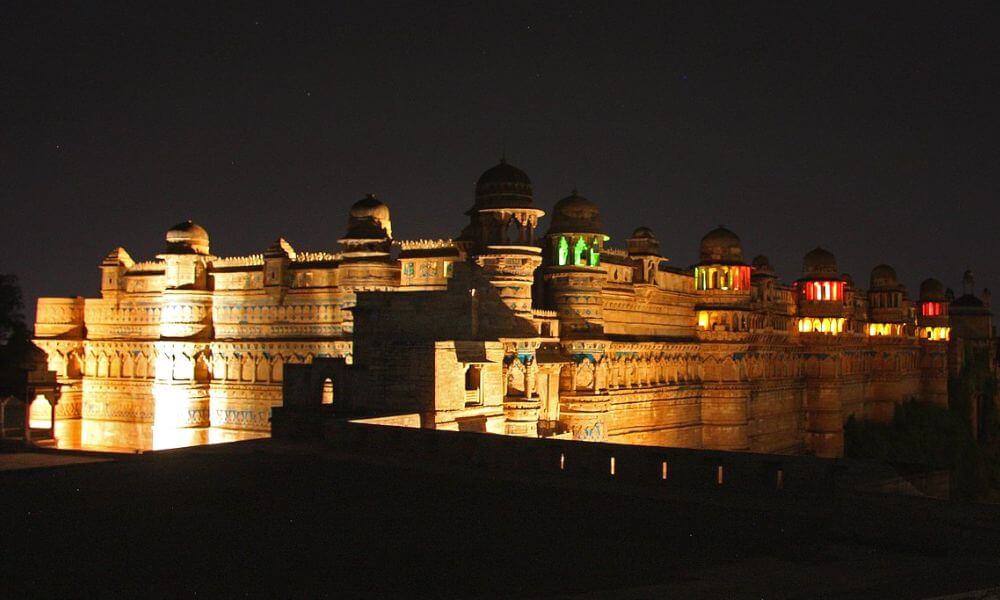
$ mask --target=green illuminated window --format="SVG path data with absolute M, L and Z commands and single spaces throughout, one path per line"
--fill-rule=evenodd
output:
M 558 244 L 558 266 L 564 266 L 567 264 L 569 252 L 569 246 L 567 241 L 565 237 L 560 237 Z
M 587 248 L 586 242 L 582 238 L 578 238 L 578 242 L 574 245 L 573 254 L 573 264 L 576 266 L 586 266 L 583 253 Z

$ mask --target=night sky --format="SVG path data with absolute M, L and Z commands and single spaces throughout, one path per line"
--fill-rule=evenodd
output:
M 703 12 L 687 3 L 630 4 L 410 3 L 349 6 L 335 1 L 317 9 L 239 4 L 227 9 L 169 4 L 153 11 L 124 3 L 61 3 L 48 9 L 24 2 L 0 14 L 0 199 L 3 204 L 1 270 L 21 277 L 31 318 L 38 295 L 97 295 L 99 262 L 114 246 L 123 245 L 137 261 L 154 257 L 169 226 L 190 218 L 208 228 L 215 255 L 259 253 L 280 235 L 301 250 L 336 250 L 350 204 L 373 191 L 392 209 L 393 231 L 400 238 L 453 237 L 464 227 L 476 177 L 504 154 L 535 182 L 535 203 L 546 210 L 575 187 L 600 206 L 612 245 L 620 245 L 637 225 L 652 227 L 672 265 L 686 267 L 696 261 L 699 237 L 720 223 L 741 235 L 747 261 L 760 252 L 770 256 L 784 282 L 798 278 L 804 253 L 822 244 L 863 287 L 873 265 L 894 264 L 913 297 L 922 278 L 936 276 L 960 293 L 963 269 L 974 269 L 979 289 L 999 282 L 997 224 L 1000 63 L 997 16 L 988 8 L 930 4 L 872 7 L 810 2 Z

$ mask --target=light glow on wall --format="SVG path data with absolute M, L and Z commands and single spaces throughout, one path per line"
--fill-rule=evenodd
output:
M 925 327 L 920 330 L 921 338 L 932 341 L 950 341 L 950 327 Z
M 798 322 L 798 331 L 802 333 L 821 333 L 831 335 L 837 335 L 843 332 L 845 318 L 801 318 Z
M 870 323 L 868 326 L 868 336 L 902 336 L 904 332 L 904 328 L 903 324 L 897 323 Z

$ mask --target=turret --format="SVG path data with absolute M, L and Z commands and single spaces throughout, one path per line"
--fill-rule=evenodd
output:
M 638 227 L 626 242 L 628 255 L 636 267 L 636 283 L 655 284 L 657 270 L 660 264 L 666 260 L 660 255 L 660 244 L 649 227 Z
M 882 264 L 875 267 L 871 273 L 868 294 L 869 316 L 868 332 L 870 336 L 902 336 L 906 334 L 906 325 L 912 323 L 910 303 L 906 297 L 905 288 L 898 280 L 895 270 L 890 265 Z
M 468 251 L 479 268 L 474 294 L 478 315 L 478 334 L 487 337 L 531 337 L 536 335 L 532 318 L 532 298 L 531 291 L 535 271 L 541 263 L 541 250 L 533 243 L 538 220 L 545 213 L 533 205 L 531 180 L 524 171 L 502 160 L 499 164 L 485 171 L 476 183 L 474 205 L 467 213 L 471 220 L 459 240 L 459 247 Z
M 102 297 L 107 298 L 116 296 L 122 288 L 124 274 L 133 266 L 134 262 L 125 249 L 121 247 L 117 247 L 108 254 L 102 262 L 100 266 L 101 274 L 101 289 Z
M 548 306 L 556 310 L 560 320 L 560 329 L 565 337 L 587 338 L 602 337 L 604 328 L 601 292 L 608 273 L 601 267 L 601 254 L 604 242 L 610 238 L 604 233 L 598 206 L 575 191 L 557 202 L 553 209 L 552 221 L 545 235 L 545 269 L 543 278 Z
M 799 314 L 798 329 L 801 333 L 818 333 L 832 335 L 838 335 L 844 331 L 846 318 L 849 313 L 845 300 L 845 288 L 847 283 L 840 273 L 835 256 L 821 247 L 817 247 L 805 255 L 803 262 L 803 270 L 802 277 L 794 283 L 798 294 Z
M 947 341 L 950 336 L 950 329 L 948 315 L 948 304 L 943 284 L 938 279 L 930 278 L 923 281 L 920 286 L 918 320 L 918 328 L 919 337 L 931 341 Z
M 700 246 L 700 261 L 694 268 L 698 329 L 705 331 L 747 331 L 751 290 L 751 267 L 744 262 L 740 239 L 735 233 L 721 226 L 703 236 Z
M 264 264 L 264 289 L 270 294 L 282 298 L 287 290 L 290 283 L 289 265 L 296 255 L 295 250 L 285 238 L 277 238 L 263 254 Z

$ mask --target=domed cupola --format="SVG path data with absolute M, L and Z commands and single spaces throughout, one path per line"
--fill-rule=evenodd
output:
M 377 198 L 374 194 L 369 194 L 352 205 L 349 212 L 348 227 L 344 239 L 357 240 L 381 240 L 392 237 L 390 213 L 388 206 Z
M 551 222 L 546 235 L 561 234 L 598 234 L 603 235 L 603 227 L 598 207 L 593 202 L 578 194 L 575 189 L 570 195 L 558 201 L 553 208 Z
M 821 247 L 817 247 L 805 255 L 803 262 L 803 277 L 808 278 L 827 278 L 836 279 L 838 275 L 837 261 L 834 255 Z
M 486 251 L 489 247 L 526 247 L 537 248 L 534 244 L 534 235 L 540 218 L 545 212 L 533 207 L 532 182 L 525 172 L 501 159 L 500 163 L 485 171 L 478 179 L 475 188 L 475 204 L 466 214 L 470 217 L 470 224 L 461 234 L 460 241 L 474 253 Z
M 751 261 L 752 277 L 761 276 L 774 277 L 776 276 L 776 272 L 768 257 L 764 255 L 758 255 Z
M 932 323 L 934 317 L 945 317 L 948 313 L 948 303 L 944 286 L 938 279 L 929 278 L 920 283 L 919 300 L 920 309 L 918 318 L 922 327 L 926 326 L 941 325 L 937 322 Z M 935 340 L 935 336 L 940 337 L 939 332 L 935 329 L 925 330 L 920 331 L 923 337 Z
M 700 244 L 700 261 L 695 268 L 696 290 L 748 291 L 751 287 L 750 267 L 743 262 L 743 254 L 740 239 L 734 232 L 720 226 L 704 236 Z
M 893 267 L 886 264 L 880 264 L 873 269 L 870 276 L 870 290 L 875 291 L 902 290 L 902 286 L 899 282 L 896 272 Z
M 700 258 L 701 264 L 743 264 L 743 256 L 741 242 L 738 235 L 722 226 L 711 231 L 702 238 L 700 246 Z
M 885 264 L 880 264 L 873 269 L 870 276 L 870 284 L 868 292 L 869 313 L 869 336 L 900 336 L 905 334 L 905 324 L 911 320 L 909 313 L 911 305 L 906 299 L 904 286 L 899 282 L 896 272 L 893 267 Z
M 209 236 L 205 228 L 189 220 L 178 224 L 168 230 L 166 236 L 167 248 L 165 254 L 193 254 L 206 255 L 210 254 Z
M 373 194 L 369 194 L 352 205 L 349 212 L 347 230 L 344 236 L 338 240 L 342 246 L 345 261 L 370 261 L 383 262 L 389 260 L 392 241 L 392 228 L 389 208 Z
M 920 301 L 937 302 L 941 302 L 945 301 L 945 289 L 943 284 L 938 280 L 934 278 L 928 278 L 921 283 L 920 288 Z
M 626 243 L 629 256 L 649 256 L 660 257 L 660 245 L 653 232 L 649 227 L 638 227 L 633 233 Z
M 500 163 L 484 172 L 477 181 L 475 192 L 475 208 L 526 208 L 532 205 L 533 197 L 532 182 L 524 171 L 507 163 L 505 159 L 501 159 Z
M 552 219 L 546 235 L 553 260 L 549 263 L 561 266 L 598 266 L 603 243 L 610 238 L 604 233 L 599 210 L 596 204 L 578 194 L 575 189 L 570 195 L 557 202 L 553 208 Z

